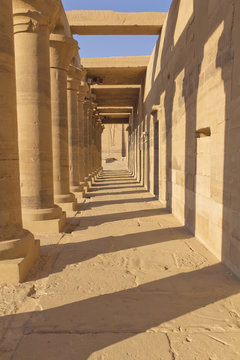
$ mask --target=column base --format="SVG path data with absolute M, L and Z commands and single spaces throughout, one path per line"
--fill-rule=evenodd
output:
M 84 186 L 84 190 L 85 194 L 89 191 L 89 186 L 87 182 Z
M 89 176 L 85 178 L 85 181 L 87 185 L 88 189 L 89 191 L 89 189 L 92 185 L 92 178 L 90 174 Z
M 96 181 L 99 177 L 101 173 L 102 169 L 103 168 L 98 168 L 95 172 L 94 180 Z
M 33 234 L 25 230 L 24 231 L 22 238 L 8 241 L 4 241 L 0 243 L 0 283 L 16 284 L 24 281 L 29 271 L 35 262 L 38 258 L 40 254 L 40 240 L 34 240 Z
M 97 177 L 99 177 L 101 175 L 103 168 L 101 167 L 100 166 L 97 170 Z
M 77 209 L 77 200 L 74 195 L 75 194 L 70 193 L 69 194 L 59 195 L 54 196 L 54 200 L 57 205 L 64 211 L 76 211 Z
M 85 196 L 85 191 L 84 186 L 85 188 L 85 183 L 80 184 L 78 187 L 71 187 L 70 189 L 71 191 L 75 196 L 77 200 L 78 202 L 78 200 L 82 200 Z
M 66 213 L 61 211 L 61 214 L 59 218 L 55 219 L 46 220 L 24 221 L 24 227 L 28 228 L 30 231 L 36 234 L 41 233 L 49 233 L 51 234 L 63 232 L 62 231 L 66 223 Z

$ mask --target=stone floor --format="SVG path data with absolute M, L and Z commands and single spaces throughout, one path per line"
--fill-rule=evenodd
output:
M 235 360 L 240 359 L 240 282 L 160 205 L 158 201 L 130 176 L 127 170 L 116 166 L 112 171 L 110 163 L 105 169 L 102 177 L 96 182 L 84 203 L 80 205 L 78 213 L 69 214 L 71 224 L 62 236 L 41 236 L 41 258 L 31 273 L 27 282 L 16 286 L 1 286 L 0 291 L 0 360 L 60 360 L 123 360 L 127 359 L 148 360 Z

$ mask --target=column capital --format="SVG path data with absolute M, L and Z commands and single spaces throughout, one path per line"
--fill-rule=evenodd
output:
M 82 75 L 82 69 L 74 66 L 72 65 L 70 65 L 68 70 L 67 85 L 68 90 L 78 91 L 79 89 L 79 84 L 81 83 Z
M 101 117 L 98 117 L 97 121 L 96 122 L 99 127 L 103 124 L 102 123 Z
M 87 110 L 89 110 L 91 105 L 91 102 L 87 95 L 88 94 L 86 94 L 84 102 L 84 104 L 87 108 Z
M 81 81 L 80 84 L 78 91 L 78 100 L 84 103 L 86 102 L 86 94 L 87 94 L 89 90 L 89 86 L 88 85 L 85 81 Z
M 14 33 L 25 32 L 38 32 L 41 26 L 45 26 L 49 27 L 50 32 L 54 28 L 58 17 L 59 17 L 62 10 L 62 5 L 60 0 L 13 0 L 13 9 L 14 29 Z
M 78 45 L 77 41 L 70 37 L 67 37 L 61 34 L 51 34 L 50 37 L 50 67 L 65 70 L 67 71 L 71 62 L 72 58 L 77 55 L 78 49 Z
M 90 103 L 91 108 L 94 113 L 97 112 L 97 108 L 98 104 L 92 100 L 91 101 L 91 105 Z
M 84 80 L 82 80 L 79 85 L 79 94 L 83 94 L 85 99 L 86 96 L 87 98 L 87 93 L 88 95 L 90 88 L 89 90 L 89 86 L 88 83 Z

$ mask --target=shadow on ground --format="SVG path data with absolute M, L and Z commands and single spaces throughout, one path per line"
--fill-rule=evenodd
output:
M 226 276 L 226 269 L 221 263 L 195 271 L 174 275 L 163 279 L 138 286 L 138 287 L 90 298 L 85 300 L 57 307 L 39 312 L 33 312 L 29 314 L 19 314 L 14 316 L 17 323 L 25 323 L 23 330 L 23 337 L 13 359 L 23 359 L 20 352 L 24 351 L 25 360 L 32 359 L 32 350 L 35 355 L 34 360 L 65 358 L 69 351 L 78 356 L 73 359 L 87 360 L 92 353 L 116 343 L 145 332 L 154 327 L 158 327 L 167 322 L 228 297 L 240 292 L 240 283 L 234 279 L 229 282 Z M 1 326 L 10 319 L 4 316 L 1 320 Z M 75 335 L 79 335 L 75 341 L 71 340 Z

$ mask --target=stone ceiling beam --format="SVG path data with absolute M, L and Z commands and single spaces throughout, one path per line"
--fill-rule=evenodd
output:
M 92 93 L 96 95 L 97 101 L 98 106 L 126 106 L 130 107 L 131 106 L 135 106 L 139 96 L 139 88 L 129 88 L 123 87 L 125 88 L 112 87 L 114 88 L 100 89 L 92 89 Z
M 125 84 L 134 85 L 141 84 L 145 76 L 150 57 L 148 56 L 131 56 L 129 57 L 120 57 L 98 58 L 82 58 L 81 63 L 87 71 L 87 76 L 90 78 L 100 77 L 104 80 L 103 84 L 106 85 L 127 85 Z
M 99 115 L 102 116 L 104 116 L 108 117 L 117 118 L 126 117 L 126 118 L 130 116 L 132 114 L 130 113 L 101 113 L 100 111 Z
M 129 119 L 127 118 L 106 118 L 102 120 L 102 123 L 105 124 L 129 124 Z
M 162 27 L 168 13 L 153 12 L 133 13 L 123 13 L 112 11 L 95 11 L 81 10 L 79 11 L 68 11 L 66 12 L 68 20 L 72 33 L 72 34 L 85 35 L 158 35 L 161 33 Z
M 99 106 L 96 108 L 100 111 L 105 112 L 115 113 L 113 112 L 131 112 L 133 109 L 133 107 L 113 107 L 109 106 L 111 107 L 105 107 Z
M 113 90 L 117 89 L 121 90 L 128 89 L 140 89 L 141 87 L 141 85 L 91 85 L 91 89 L 99 91 L 97 90 Z

